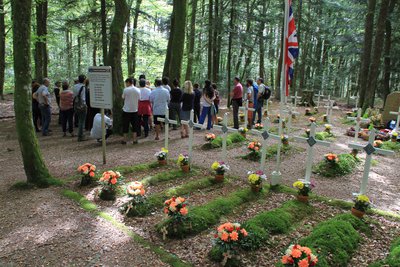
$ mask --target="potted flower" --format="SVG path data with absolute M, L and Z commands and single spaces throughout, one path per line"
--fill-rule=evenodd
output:
M 136 209 L 139 205 L 143 205 L 145 202 L 145 194 L 146 192 L 142 183 L 138 181 L 134 181 L 128 185 L 126 189 L 126 193 L 128 194 L 129 200 L 129 201 L 125 207 L 124 205 L 124 211 L 126 215 L 132 214 L 137 214 Z
M 239 117 L 241 122 L 244 122 L 245 116 L 245 114 L 243 113 L 239 113 Z
M 215 176 L 215 180 L 218 182 L 222 182 L 224 180 L 224 176 L 225 172 L 229 170 L 229 166 L 224 163 L 225 162 L 220 161 L 216 161 L 212 164 L 211 169 L 216 172 Z
M 123 178 L 119 172 L 115 172 L 111 170 L 103 173 L 101 179 L 100 177 L 99 183 L 102 187 L 99 197 L 103 200 L 115 200 L 117 187 L 122 183 Z
M 302 179 L 299 180 L 293 183 L 293 187 L 297 189 L 298 189 L 298 193 L 297 197 L 298 201 L 306 203 L 308 203 L 309 194 L 312 190 L 313 187 L 314 189 L 314 185 L 310 182 L 308 182 Z
M 330 153 L 329 153 L 324 156 L 325 158 L 325 160 L 328 164 L 333 165 L 337 164 L 339 162 L 339 158 L 336 154 Z
M 240 127 L 238 130 L 241 135 L 246 138 L 246 134 L 248 131 L 248 129 L 243 127 Z
M 306 108 L 305 111 L 305 116 L 311 116 L 312 115 L 311 110 L 310 108 Z
M 310 136 L 311 130 L 307 128 L 306 130 L 305 128 L 305 133 L 308 139 Z
M 224 257 L 222 261 L 224 266 L 231 258 L 232 260 L 232 256 L 235 256 L 240 248 L 241 241 L 248 236 L 246 229 L 242 228 L 239 223 L 233 223 L 227 222 L 217 227 L 217 230 L 214 235 L 213 244 L 221 253 Z
M 265 180 L 266 180 L 266 175 L 260 170 L 259 170 L 255 172 L 248 172 L 248 180 L 251 186 L 252 191 L 255 192 L 259 192 L 262 188 L 262 181 Z
M 282 257 L 281 262 L 284 266 L 299 267 L 304 267 L 308 266 L 313 267 L 314 265 L 315 267 L 318 262 L 318 257 L 313 254 L 312 253 L 311 249 L 307 247 L 303 247 L 297 244 L 293 245 L 290 245 L 286 251 L 284 256 Z
M 309 120 L 310 123 L 315 123 L 316 122 L 316 118 L 314 117 L 310 117 Z
M 92 177 L 93 179 L 95 176 L 96 166 L 92 164 L 88 163 L 86 163 L 78 167 L 78 171 L 82 176 L 80 185 L 83 186 L 89 185 L 92 181 Z
M 324 125 L 325 129 L 324 131 L 330 134 L 331 133 L 332 125 L 330 124 L 326 124 Z
M 162 148 L 161 151 L 157 152 L 155 155 L 157 158 L 159 164 L 162 165 L 166 165 L 167 163 L 168 150 L 164 148 Z
M 393 142 L 397 142 L 398 137 L 398 133 L 394 131 L 392 131 L 391 136 L 391 141 Z
M 354 206 L 353 206 L 351 211 L 353 215 L 359 218 L 362 218 L 367 210 L 369 209 L 371 204 L 369 199 L 366 195 L 360 194 L 359 194 L 355 196 L 354 202 Z
M 181 235 L 183 226 L 184 228 L 184 223 L 187 219 L 188 211 L 186 199 L 182 197 L 176 197 L 174 196 L 164 202 L 164 207 L 163 212 L 171 219 L 168 224 L 162 231 L 164 235 L 163 237 L 165 240 L 165 233 L 171 236 L 176 235 Z
M 286 146 L 289 145 L 289 139 L 288 135 L 283 135 L 282 134 L 281 139 L 282 144 Z
M 210 143 L 216 138 L 216 135 L 212 133 L 207 133 L 205 137 L 205 140 Z
M 318 107 L 314 107 L 314 112 L 316 113 L 320 112 L 319 111 Z
M 190 170 L 189 160 L 189 156 L 186 154 L 180 154 L 178 157 L 177 163 L 181 168 L 184 173 L 188 173 Z
M 255 129 L 258 130 L 263 130 L 264 126 L 262 123 L 256 123 L 255 125 Z
M 373 144 L 374 147 L 379 148 L 383 145 L 383 141 L 379 140 L 375 140 Z

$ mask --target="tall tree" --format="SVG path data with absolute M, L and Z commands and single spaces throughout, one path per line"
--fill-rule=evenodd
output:
M 361 107 L 364 106 L 365 95 L 367 90 L 369 70 L 370 68 L 371 56 L 373 37 L 373 33 L 374 19 L 376 4 L 376 0 L 368 0 L 368 9 L 365 22 L 364 44 L 361 63 L 361 69 L 359 79 L 359 90 L 360 101 L 359 103 Z
M 115 14 L 112 22 L 110 26 L 110 39 L 109 48 L 107 60 L 107 65 L 112 67 L 113 107 L 113 126 L 116 132 L 121 133 L 122 127 L 122 91 L 124 84 L 121 58 L 122 56 L 122 46 L 124 35 L 124 29 L 128 20 L 129 16 L 129 9 L 126 0 L 114 0 L 115 8 Z
M 186 20 L 187 12 L 187 0 L 173 0 L 173 9 L 171 19 L 171 31 L 167 51 L 166 61 L 164 67 L 163 75 L 175 80 L 175 78 L 180 79 L 182 68 L 182 63 L 184 51 L 185 37 Z
M 4 93 L 3 95 L 4 89 L 5 68 L 5 37 L 6 39 L 5 30 L 5 21 L 4 16 L 5 18 L 4 1 L 0 0 L 0 99 L 4 101 Z
M 196 22 L 197 4 L 198 0 L 192 0 L 191 7 L 191 12 L 190 33 L 189 38 L 188 57 L 187 66 L 185 78 L 186 80 L 190 80 L 191 79 L 194 59 L 195 37 L 196 33 Z
M 364 101 L 363 106 L 362 106 L 364 110 L 369 107 L 374 107 L 375 94 L 377 86 L 378 77 L 380 69 L 381 57 L 383 49 L 384 36 L 385 32 L 385 27 L 388 11 L 390 0 L 382 0 L 376 28 L 376 31 L 374 43 L 374 52 L 372 58 L 369 74 L 368 85 Z
M 207 78 L 210 79 L 211 79 L 212 74 L 213 70 L 212 71 L 213 63 L 213 17 L 213 0 L 209 0 L 208 9 L 208 49 L 207 53 L 208 57 L 207 74 Z
M 48 4 L 48 0 L 36 0 L 36 31 L 37 37 L 36 35 L 35 52 L 35 78 L 40 82 L 42 82 L 43 78 L 47 77 L 47 58 L 48 60 L 47 51 L 47 26 Z
M 390 88 L 391 66 L 391 57 L 392 35 L 392 22 L 391 24 L 392 15 L 395 6 L 396 0 L 391 0 L 390 3 L 389 7 L 389 11 L 390 15 L 386 17 L 385 31 L 385 35 L 384 56 L 384 76 L 383 81 L 382 94 L 381 95 L 384 101 L 385 104 L 387 96 L 390 94 Z
M 232 51 L 232 47 L 234 31 L 235 23 L 234 25 L 235 15 L 235 6 L 236 2 L 237 1 L 233 0 L 231 2 L 230 16 L 229 27 L 228 31 L 229 31 L 228 43 L 227 64 L 226 68 L 227 70 L 227 79 L 228 97 L 228 101 L 227 105 L 229 109 L 230 108 L 231 102 L 231 98 L 230 94 L 231 90 L 231 75 Z
M 12 5 L 13 29 L 13 47 L 15 82 L 14 105 L 17 134 L 22 156 L 24 167 L 28 182 L 36 184 L 40 186 L 47 186 L 50 175 L 42 157 L 32 120 L 30 83 L 31 79 L 31 63 L 30 59 L 31 39 L 31 16 L 32 0 L 20 0 L 16 1 L 11 1 Z
M 106 4 L 106 0 L 101 0 L 101 30 L 102 42 L 103 60 L 104 65 L 107 59 L 108 48 L 107 33 L 107 23 Z
M 264 34 L 265 22 L 264 17 L 261 17 L 260 19 L 259 38 L 259 77 L 266 79 L 265 74 L 265 62 L 264 64 L 265 51 Z M 262 4 L 262 14 L 265 15 L 266 13 L 266 1 L 262 1 L 261 6 Z M 271 1 L 268 1 L 268 6 L 270 2 Z
M 136 3 L 134 13 L 134 17 L 132 33 L 132 41 L 130 55 L 130 65 L 129 74 L 132 74 L 136 72 L 137 51 L 137 37 L 138 23 L 140 12 L 140 8 L 142 1 L 143 0 L 136 0 Z

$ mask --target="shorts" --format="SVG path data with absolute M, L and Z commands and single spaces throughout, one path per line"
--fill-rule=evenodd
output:
M 129 132 L 129 125 L 131 125 L 133 129 L 132 131 L 135 132 L 137 132 L 139 128 L 139 122 L 138 113 L 136 112 L 123 112 L 122 121 L 122 126 L 124 135 L 125 134 Z
M 155 125 L 159 125 L 163 122 L 158 121 L 158 118 L 162 118 L 165 119 L 165 115 L 154 115 L 153 117 L 153 121 Z

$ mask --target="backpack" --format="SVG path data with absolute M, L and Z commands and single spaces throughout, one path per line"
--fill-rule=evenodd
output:
M 267 86 L 266 85 L 263 93 L 261 97 L 263 98 L 261 99 L 268 100 L 270 98 L 271 94 L 271 89 Z
M 86 112 L 87 106 L 85 101 L 83 101 L 81 95 L 82 91 L 85 87 L 86 86 L 82 86 L 79 91 L 78 95 L 74 97 L 73 103 L 74 109 L 74 111 L 78 113 L 85 112 Z

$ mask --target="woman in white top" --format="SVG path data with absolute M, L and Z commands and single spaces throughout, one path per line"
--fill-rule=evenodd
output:
M 150 118 L 152 114 L 151 110 L 152 110 L 151 106 L 150 97 L 151 90 L 147 87 L 146 86 L 146 80 L 144 79 L 140 79 L 139 81 L 140 97 L 138 110 L 140 126 L 139 125 L 140 131 L 138 132 L 141 132 L 141 126 L 143 126 L 144 130 L 145 137 L 148 137 L 149 131 L 149 118 Z
M 214 103 L 215 95 L 214 90 L 211 85 L 211 81 L 207 80 L 205 82 L 205 87 L 203 90 L 203 98 L 202 96 L 203 103 L 203 107 L 202 112 L 200 116 L 199 123 L 203 124 L 206 118 L 207 117 L 208 117 L 207 128 L 207 130 L 210 130 L 212 126 L 212 114 L 216 112 L 214 111 L 213 113 L 211 109 L 214 108 L 213 101 Z

